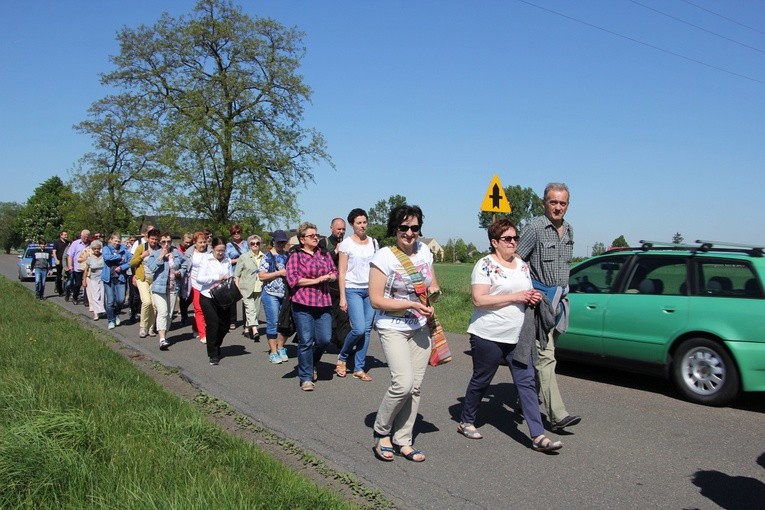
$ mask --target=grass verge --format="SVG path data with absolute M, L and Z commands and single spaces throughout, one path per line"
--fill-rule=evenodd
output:
M 205 417 L 227 406 L 200 393 L 195 406 L 167 391 L 71 318 L 66 318 L 55 305 L 36 302 L 29 291 L 0 277 L 0 508 L 99 508 L 198 509 L 221 508 L 324 509 L 358 508 L 337 494 L 296 473 L 249 442 L 230 435 Z M 354 485 L 353 477 L 335 472 L 305 453 L 303 457 L 328 471 L 324 476 L 348 477 L 348 484 Z M 370 507 L 391 506 L 372 489 L 366 495 Z M 257 428 L 247 417 L 235 416 L 238 423 L 257 432 Z M 360 485 L 356 492 L 367 490 Z

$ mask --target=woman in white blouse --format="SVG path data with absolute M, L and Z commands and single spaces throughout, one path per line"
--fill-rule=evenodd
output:
M 213 300 L 210 293 L 211 289 L 231 276 L 231 260 L 225 255 L 226 247 L 226 241 L 219 237 L 214 237 L 210 244 L 212 250 L 202 261 L 197 278 L 197 282 L 200 286 L 200 303 L 205 322 L 207 351 L 210 365 L 218 365 L 221 355 L 221 347 L 223 339 L 230 329 L 230 307 L 221 307 Z

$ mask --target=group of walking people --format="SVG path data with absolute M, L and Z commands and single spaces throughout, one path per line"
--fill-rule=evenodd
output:
M 265 311 L 269 361 L 275 365 L 288 360 L 281 322 L 291 317 L 297 336 L 298 381 L 302 391 L 315 391 L 318 376 L 316 367 L 331 340 L 338 309 L 347 315 L 351 326 L 343 339 L 335 367 L 336 376 L 372 381 L 365 368 L 372 327 L 376 328 L 390 373 L 390 383 L 379 406 L 373 428 L 375 457 L 389 463 L 397 454 L 413 462 L 424 462 L 426 454 L 414 447 L 413 432 L 421 395 L 421 387 L 432 350 L 431 329 L 435 313 L 433 304 L 441 294 L 430 249 L 421 241 L 423 214 L 419 206 L 404 204 L 391 209 L 387 223 L 387 236 L 395 242 L 386 248 L 367 235 L 368 217 L 364 209 L 353 209 L 346 218 L 354 233 L 343 240 L 346 223 L 339 217 L 332 221 L 332 235 L 320 240 L 316 225 L 305 221 L 297 230 L 298 244 L 287 250 L 288 238 L 283 229 L 272 232 L 269 249 L 261 251 L 262 238 L 256 234 L 243 239 L 240 226 L 231 226 L 231 242 L 206 231 L 185 235 L 179 247 L 173 246 L 171 236 L 151 226 L 130 247 L 113 233 L 107 244 L 90 239 L 87 230 L 66 250 L 70 271 L 75 272 L 74 259 L 82 265 L 94 318 L 105 311 L 110 328 L 118 326 L 127 284 L 134 280 L 141 303 L 139 337 L 159 335 L 160 350 L 170 346 L 167 336 L 177 297 L 181 304 L 182 321 L 188 320 L 184 307 L 194 306 L 194 333 L 206 347 L 210 365 L 220 364 L 222 340 L 234 326 L 237 304 L 221 304 L 215 297 L 215 288 L 232 278 L 243 300 L 244 316 L 243 335 L 258 340 L 260 306 Z M 542 401 L 553 432 L 578 423 L 582 419 L 566 412 L 555 379 L 554 344 L 568 317 L 565 297 L 574 232 L 563 218 L 568 205 L 568 187 L 554 182 L 545 189 L 545 216 L 533 220 L 521 237 L 510 219 L 495 220 L 487 230 L 491 252 L 476 263 L 471 276 L 471 296 L 475 309 L 468 326 L 474 368 L 465 395 L 457 431 L 469 440 L 483 438 L 476 426 L 478 406 L 503 360 L 509 366 L 518 394 L 519 407 L 527 423 L 534 451 L 550 452 L 562 448 L 562 442 L 546 438 L 539 405 Z M 557 305 L 552 307 L 550 296 L 555 294 Z M 72 287 L 75 303 L 79 297 Z

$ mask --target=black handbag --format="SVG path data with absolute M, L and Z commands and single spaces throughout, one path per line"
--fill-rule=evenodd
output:
M 277 322 L 277 331 L 287 339 L 293 335 L 297 331 L 295 326 L 291 308 L 291 294 L 289 286 L 285 285 L 285 292 L 280 309 Z
M 218 286 L 216 286 L 210 290 L 210 294 L 214 302 L 219 306 L 225 309 L 243 298 L 235 282 L 235 277 L 231 277 L 221 282 Z

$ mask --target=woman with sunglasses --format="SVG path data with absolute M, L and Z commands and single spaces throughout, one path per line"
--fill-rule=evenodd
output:
M 305 391 L 313 391 L 318 377 L 315 369 L 331 338 L 332 330 L 331 308 L 332 304 L 328 283 L 337 279 L 337 270 L 331 256 L 320 248 L 316 225 L 307 222 L 300 225 L 297 234 L 302 246 L 289 257 L 286 267 L 287 282 L 293 291 L 291 298 L 292 313 L 299 339 L 298 348 L 298 371 L 301 389 Z
M 189 283 L 191 287 L 191 294 L 194 313 L 194 323 L 192 328 L 202 344 L 206 343 L 206 331 L 205 322 L 200 300 L 202 284 L 198 280 L 199 272 L 203 262 L 207 257 L 210 251 L 207 232 L 203 231 L 198 231 L 193 234 L 193 244 L 185 253 L 188 262 L 189 278 Z
M 423 215 L 420 207 L 403 204 L 390 211 L 387 226 L 387 236 L 395 236 L 396 245 L 378 250 L 370 261 L 369 292 L 371 304 L 377 311 L 375 323 L 391 374 L 391 382 L 378 410 L 373 429 L 376 442 L 373 451 L 378 460 L 393 461 L 394 453 L 414 462 L 425 461 L 424 453 L 413 447 L 413 428 L 419 408 L 420 391 L 431 350 L 431 342 L 427 320 L 434 312 L 432 307 L 423 303 L 418 294 L 418 290 L 434 297 L 441 293 L 433 268 L 433 254 L 420 240 Z
M 534 306 L 540 302 L 542 295 L 533 288 L 528 265 L 515 253 L 519 237 L 515 226 L 509 219 L 498 219 L 488 227 L 490 254 L 479 260 L 474 267 L 471 278 L 471 293 L 475 308 L 468 329 L 472 351 L 473 372 L 466 391 L 458 432 L 469 439 L 482 439 L 481 435 L 474 425 L 479 404 L 503 359 L 509 365 L 532 440 L 532 449 L 547 452 L 559 449 L 564 445 L 559 441 L 553 441 L 545 436 L 539 408 L 534 365 L 535 351 L 535 339 L 532 332 L 521 334 L 527 306 Z
M 239 257 L 235 270 L 235 280 L 242 296 L 244 308 L 244 321 L 243 334 L 256 341 L 259 339 L 258 326 L 259 328 L 258 314 L 260 307 L 263 282 L 259 279 L 259 268 L 265 257 L 261 250 L 261 238 L 257 235 L 252 235 L 247 238 L 248 250 Z
M 162 232 L 158 249 L 152 250 L 146 261 L 146 268 L 152 275 L 152 282 L 151 286 L 153 303 L 156 310 L 156 327 L 159 337 L 159 350 L 167 350 L 170 345 L 166 338 L 166 333 L 170 328 L 176 299 L 181 289 L 182 279 L 187 270 L 188 263 L 187 259 L 177 248 L 173 246 L 171 234 Z

